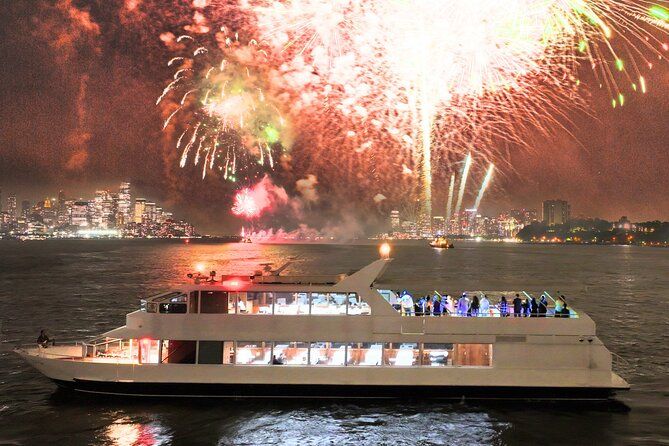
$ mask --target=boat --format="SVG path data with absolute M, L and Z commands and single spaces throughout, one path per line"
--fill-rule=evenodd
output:
M 444 249 L 452 249 L 455 247 L 454 246 L 447 238 L 441 236 L 437 237 L 428 244 L 432 247 Z
M 612 370 L 612 354 L 597 336 L 595 322 L 583 312 L 573 310 L 569 317 L 501 317 L 492 307 L 486 317 L 430 316 L 403 315 L 395 307 L 398 295 L 378 281 L 393 259 L 381 258 L 351 274 L 296 276 L 282 274 L 287 265 L 274 269 L 267 267 L 247 276 L 189 274 L 189 281 L 182 286 L 140 300 L 140 308 L 126 315 L 125 325 L 83 342 L 17 346 L 14 351 L 57 385 L 75 392 L 143 397 L 404 398 L 562 400 L 599 400 L 611 398 L 617 391 L 629 389 L 628 383 Z M 407 289 L 420 288 L 420 283 L 407 284 Z M 486 292 L 492 303 L 495 293 Z M 549 301 L 548 316 L 554 311 Z

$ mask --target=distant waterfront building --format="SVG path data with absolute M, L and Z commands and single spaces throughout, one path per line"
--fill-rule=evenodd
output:
M 16 195 L 12 194 L 11 194 L 7 197 L 6 206 L 6 211 L 10 216 L 13 220 L 17 218 L 17 200 Z
M 99 229 L 108 229 L 113 221 L 113 201 L 110 193 L 106 190 L 99 190 L 95 192 L 95 197 L 92 204 L 92 227 Z
M 144 212 L 144 220 L 147 222 L 155 222 L 156 220 L 156 203 L 154 202 L 146 202 Z
M 26 200 L 22 200 L 21 205 L 21 217 L 26 220 L 29 216 L 31 211 L 31 205 L 30 201 Z
M 90 223 L 89 220 L 89 202 L 85 201 L 75 201 L 72 206 L 70 217 L 70 224 L 74 226 L 84 227 L 88 227 Z
M 134 205 L 134 214 L 133 219 L 134 223 L 142 224 L 142 223 L 145 212 L 146 203 L 146 199 L 142 198 L 136 198 Z
M 393 232 L 396 232 L 400 230 L 400 214 L 399 210 L 392 210 L 390 213 L 390 226 Z
M 131 200 L 131 187 L 130 183 L 126 182 L 122 182 L 120 186 L 118 195 L 117 200 L 117 213 L 116 218 L 117 226 L 122 226 L 129 223 L 134 220 L 133 217 L 133 212 Z
M 618 229 L 622 229 L 623 230 L 628 231 L 633 229 L 633 226 L 631 222 L 626 216 L 622 216 L 619 220 L 616 225 Z
M 543 209 L 542 219 L 544 223 L 549 226 L 562 225 L 568 223 L 570 216 L 570 207 L 567 201 L 561 200 L 548 200 L 543 202 L 542 210 Z

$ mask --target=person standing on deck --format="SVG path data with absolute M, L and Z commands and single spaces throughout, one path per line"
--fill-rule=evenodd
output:
M 480 303 L 478 297 L 475 294 L 470 305 L 468 316 L 475 317 L 479 316 Z
M 532 296 L 529 301 L 530 318 L 531 317 L 538 317 L 538 304 L 534 296 Z
M 460 299 L 458 300 L 457 311 L 458 316 L 465 317 L 467 314 L 468 309 L 469 305 L 468 300 L 466 296 L 466 293 L 463 293 Z
M 404 315 L 412 316 L 414 313 L 414 304 L 412 296 L 405 290 L 400 300 L 401 302 L 402 310 Z
M 499 306 L 500 313 L 500 317 L 508 317 L 508 304 L 505 296 L 503 294 L 500 299 Z
M 484 293 L 479 303 L 480 307 L 480 316 L 485 317 L 489 317 L 490 315 L 490 305 L 486 295 Z
M 545 295 L 541 294 L 540 300 L 538 304 L 538 316 L 541 317 L 546 317 L 547 309 L 548 306 L 547 301 Z
M 435 294 L 433 297 L 432 302 L 432 315 L 435 316 L 441 316 L 442 312 L 441 300 L 439 296 Z
M 447 294 L 445 300 L 446 298 L 446 309 L 449 315 L 453 316 L 455 313 L 455 304 L 454 300 L 451 296 Z
M 522 317 L 522 301 L 520 298 L 519 294 L 516 294 L 514 299 L 513 301 L 513 305 L 514 317 Z

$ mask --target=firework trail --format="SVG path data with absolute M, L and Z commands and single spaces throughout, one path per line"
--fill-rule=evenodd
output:
M 487 189 L 492 179 L 493 174 L 494 170 L 494 165 L 491 163 L 488 168 L 480 189 L 476 198 L 473 208 L 478 210 L 485 192 Z
M 170 97 L 176 106 L 163 123 L 163 130 L 178 120 L 180 125 L 185 127 L 176 141 L 176 148 L 181 151 L 181 167 L 185 166 L 190 158 L 195 165 L 201 164 L 203 179 L 210 170 L 218 168 L 225 180 L 237 181 L 240 171 L 251 177 L 263 168 L 273 169 L 277 154 L 282 152 L 282 136 L 286 128 L 285 121 L 278 109 L 266 96 L 263 89 L 264 81 L 261 70 L 257 70 L 255 64 L 262 63 L 262 53 L 253 42 L 249 45 L 242 45 L 236 35 L 230 37 L 225 27 L 216 36 L 218 44 L 210 49 L 189 35 L 179 36 L 175 41 L 183 48 L 183 55 L 171 58 L 167 65 L 175 69 L 172 81 L 165 88 L 155 104 L 159 104 Z
M 662 46 L 653 27 L 665 37 L 669 13 L 663 6 L 632 0 L 506 0 L 502 6 L 498 0 L 296 0 L 292 1 L 250 0 L 242 6 L 256 17 L 257 33 L 268 49 L 269 62 L 275 66 L 277 88 L 286 91 L 294 111 L 313 118 L 312 130 L 323 137 L 313 149 L 314 155 L 331 156 L 333 146 L 368 156 L 379 167 L 381 155 L 396 165 L 405 164 L 419 172 L 426 213 L 431 209 L 432 173 L 449 167 L 432 163 L 460 157 L 475 139 L 478 155 L 490 160 L 498 158 L 497 141 L 523 144 L 526 133 L 547 132 L 563 123 L 566 108 L 580 105 L 578 67 L 589 63 L 604 88 L 611 95 L 613 107 L 624 105 L 623 84 L 631 85 L 632 90 L 647 91 L 641 70 L 652 65 L 651 56 L 655 57 Z M 363 160 L 346 171 L 364 167 Z
M 447 225 L 450 223 L 452 212 L 452 206 L 454 190 L 455 182 L 455 174 L 451 174 L 448 193 L 446 212 L 446 217 L 445 221 Z
M 458 193 L 458 196 L 454 213 L 459 219 L 459 215 L 469 174 L 470 169 L 472 164 L 472 159 L 471 154 L 467 154 L 463 168 L 461 176 L 461 180 Z

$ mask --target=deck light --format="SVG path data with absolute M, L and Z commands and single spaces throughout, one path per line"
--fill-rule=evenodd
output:
M 380 245 L 379 250 L 380 256 L 385 259 L 388 259 L 391 251 L 391 247 L 389 243 L 385 242 L 384 243 Z
M 195 266 L 195 270 L 200 273 L 202 273 L 205 269 L 205 264 L 202 262 L 197 262 Z

